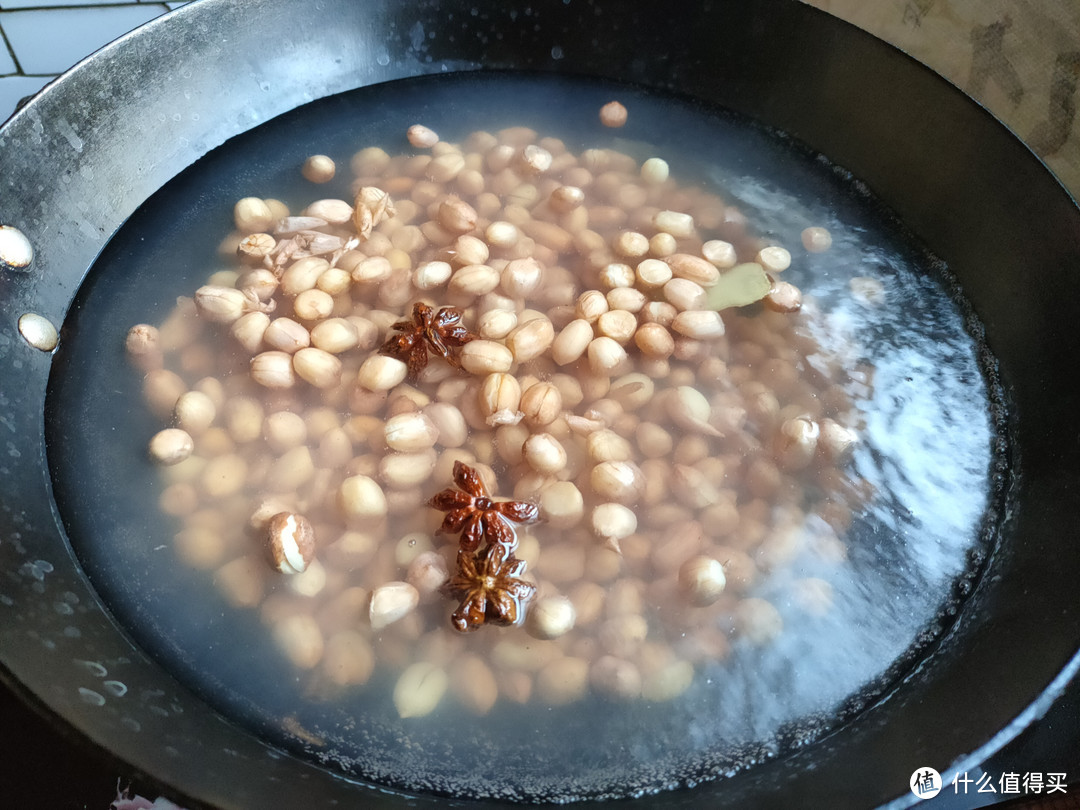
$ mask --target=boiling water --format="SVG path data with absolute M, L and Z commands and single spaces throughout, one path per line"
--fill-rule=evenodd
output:
M 983 355 L 944 276 L 847 176 L 785 139 L 725 114 L 629 88 L 565 79 L 483 75 L 409 81 L 340 96 L 306 106 L 230 142 L 177 178 L 139 210 L 107 246 L 85 284 L 67 322 L 49 399 L 48 440 L 58 500 L 76 550 L 109 606 L 138 642 L 205 699 L 257 733 L 345 773 L 408 789 L 519 799 L 630 795 L 726 774 L 799 745 L 853 717 L 908 668 L 956 614 L 958 585 L 971 576 L 991 534 L 996 432 Z M 401 721 L 387 698 L 391 683 L 370 685 L 362 692 L 331 704 L 312 700 L 253 614 L 229 608 L 204 574 L 183 568 L 170 551 L 175 526 L 156 510 L 161 483 L 145 457 L 146 441 L 160 426 L 141 402 L 139 378 L 124 363 L 124 335 L 131 324 L 160 322 L 179 295 L 190 295 L 219 264 L 215 250 L 240 196 L 278 197 L 298 209 L 313 194 L 296 169 L 308 154 L 324 152 L 344 167 L 356 149 L 379 144 L 392 153 L 406 149 L 401 133 L 421 121 L 453 142 L 473 131 L 523 124 L 565 141 L 572 151 L 609 145 L 638 157 L 664 156 L 683 185 L 699 183 L 736 202 L 759 233 L 800 256 L 786 276 L 808 296 L 806 326 L 826 356 L 874 369 L 872 388 L 851 387 L 865 421 L 852 469 L 877 491 L 847 534 L 848 560 L 838 563 L 815 551 L 832 538 L 830 527 L 813 516 L 803 526 L 806 550 L 790 565 L 764 579 L 757 592 L 781 611 L 785 630 L 774 644 L 758 648 L 738 639 L 728 660 L 700 667 L 690 691 L 670 703 L 612 702 L 596 698 L 563 709 L 504 705 L 480 721 L 451 705 L 420 721 Z M 814 577 L 832 584 L 834 606 L 822 616 L 806 612 L 792 597 L 793 580 Z M 631 123 L 622 131 L 599 131 L 595 111 L 613 97 L 627 105 Z M 830 252 L 804 255 L 797 247 L 802 228 L 825 225 L 835 239 Z M 853 276 L 878 279 L 887 304 L 875 307 L 849 294 Z M 343 173 L 319 195 L 352 199 Z

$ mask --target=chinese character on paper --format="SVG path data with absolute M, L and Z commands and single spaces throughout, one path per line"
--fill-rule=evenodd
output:
M 934 778 L 934 774 L 928 770 L 917 774 L 915 789 L 920 795 L 928 793 L 935 792 L 938 788 Z
M 911 793 L 921 800 L 934 798 L 942 789 L 943 781 L 939 772 L 932 767 L 927 766 L 916 769 L 911 775 L 908 782 Z

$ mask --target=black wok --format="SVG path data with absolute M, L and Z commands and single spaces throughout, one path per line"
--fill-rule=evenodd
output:
M 44 712 L 196 803 L 227 807 L 322 806 L 437 806 L 438 800 L 397 796 L 342 779 L 272 748 L 218 716 L 129 640 L 100 601 L 71 550 L 53 498 L 44 442 L 45 396 L 51 358 L 19 336 L 18 318 L 32 311 L 60 326 L 87 271 L 108 238 L 160 186 L 223 141 L 310 100 L 364 85 L 445 70 L 524 69 L 595 75 L 705 99 L 785 131 L 861 179 L 953 272 L 984 329 L 1008 403 L 1008 469 L 999 470 L 1005 503 L 997 545 L 950 630 L 888 694 L 836 732 L 795 753 L 695 789 L 636 801 L 654 805 L 855 806 L 914 802 L 906 787 L 913 768 L 930 764 L 943 771 L 972 769 L 1042 714 L 1080 666 L 1080 613 L 1075 595 L 1080 568 L 1072 531 L 1080 508 L 1080 456 L 1075 427 L 1074 325 L 1080 321 L 1080 298 L 1068 294 L 1080 256 L 1080 211 L 1033 154 L 987 113 L 928 70 L 877 40 L 797 2 L 711 3 L 681 15 L 667 6 L 579 0 L 532 5 L 477 2 L 456 7 L 451 37 L 448 4 L 331 1 L 301 6 L 282 0 L 202 0 L 127 36 L 64 76 L 12 118 L 0 133 L 0 224 L 18 227 L 35 249 L 30 267 L 0 269 L 0 427 L 4 448 L 0 465 L 0 659 L 4 679 Z M 95 701 L 105 682 L 123 685 L 123 700 Z M 418 25 L 430 36 L 418 44 L 410 34 Z

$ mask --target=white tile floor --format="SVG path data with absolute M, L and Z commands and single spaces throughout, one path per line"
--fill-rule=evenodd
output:
M 180 2 L 116 2 L 112 0 L 0 0 L 0 113 L 0 122 L 9 117 L 22 99 L 35 93 L 52 79 L 106 44 L 143 23 L 184 4 Z

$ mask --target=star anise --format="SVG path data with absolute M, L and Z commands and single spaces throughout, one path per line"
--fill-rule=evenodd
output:
M 391 328 L 403 334 L 390 336 L 378 352 L 406 362 L 410 377 L 416 377 L 427 364 L 429 350 L 445 359 L 457 369 L 461 363 L 452 351 L 477 337 L 461 324 L 462 311 L 454 307 L 443 307 L 436 312 L 432 307 L 422 302 L 417 302 L 413 308 L 412 320 L 399 321 Z
M 462 601 L 451 617 L 452 626 L 460 632 L 468 632 L 477 629 L 486 623 L 498 625 L 515 625 L 523 618 L 525 605 L 535 596 L 536 586 L 520 578 L 526 567 L 525 561 L 516 559 L 501 546 L 493 545 L 477 554 L 459 549 L 457 561 L 458 571 L 444 586 L 444 592 Z
M 447 513 L 438 532 L 449 534 L 461 532 L 460 547 L 467 552 L 475 552 L 485 540 L 489 545 L 500 545 L 512 550 L 516 545 L 516 536 L 510 523 L 534 523 L 539 517 L 538 507 L 534 504 L 522 501 L 495 501 L 488 494 L 479 473 L 473 468 L 457 460 L 454 465 L 453 479 L 458 488 L 448 488 L 432 497 L 427 505 Z

